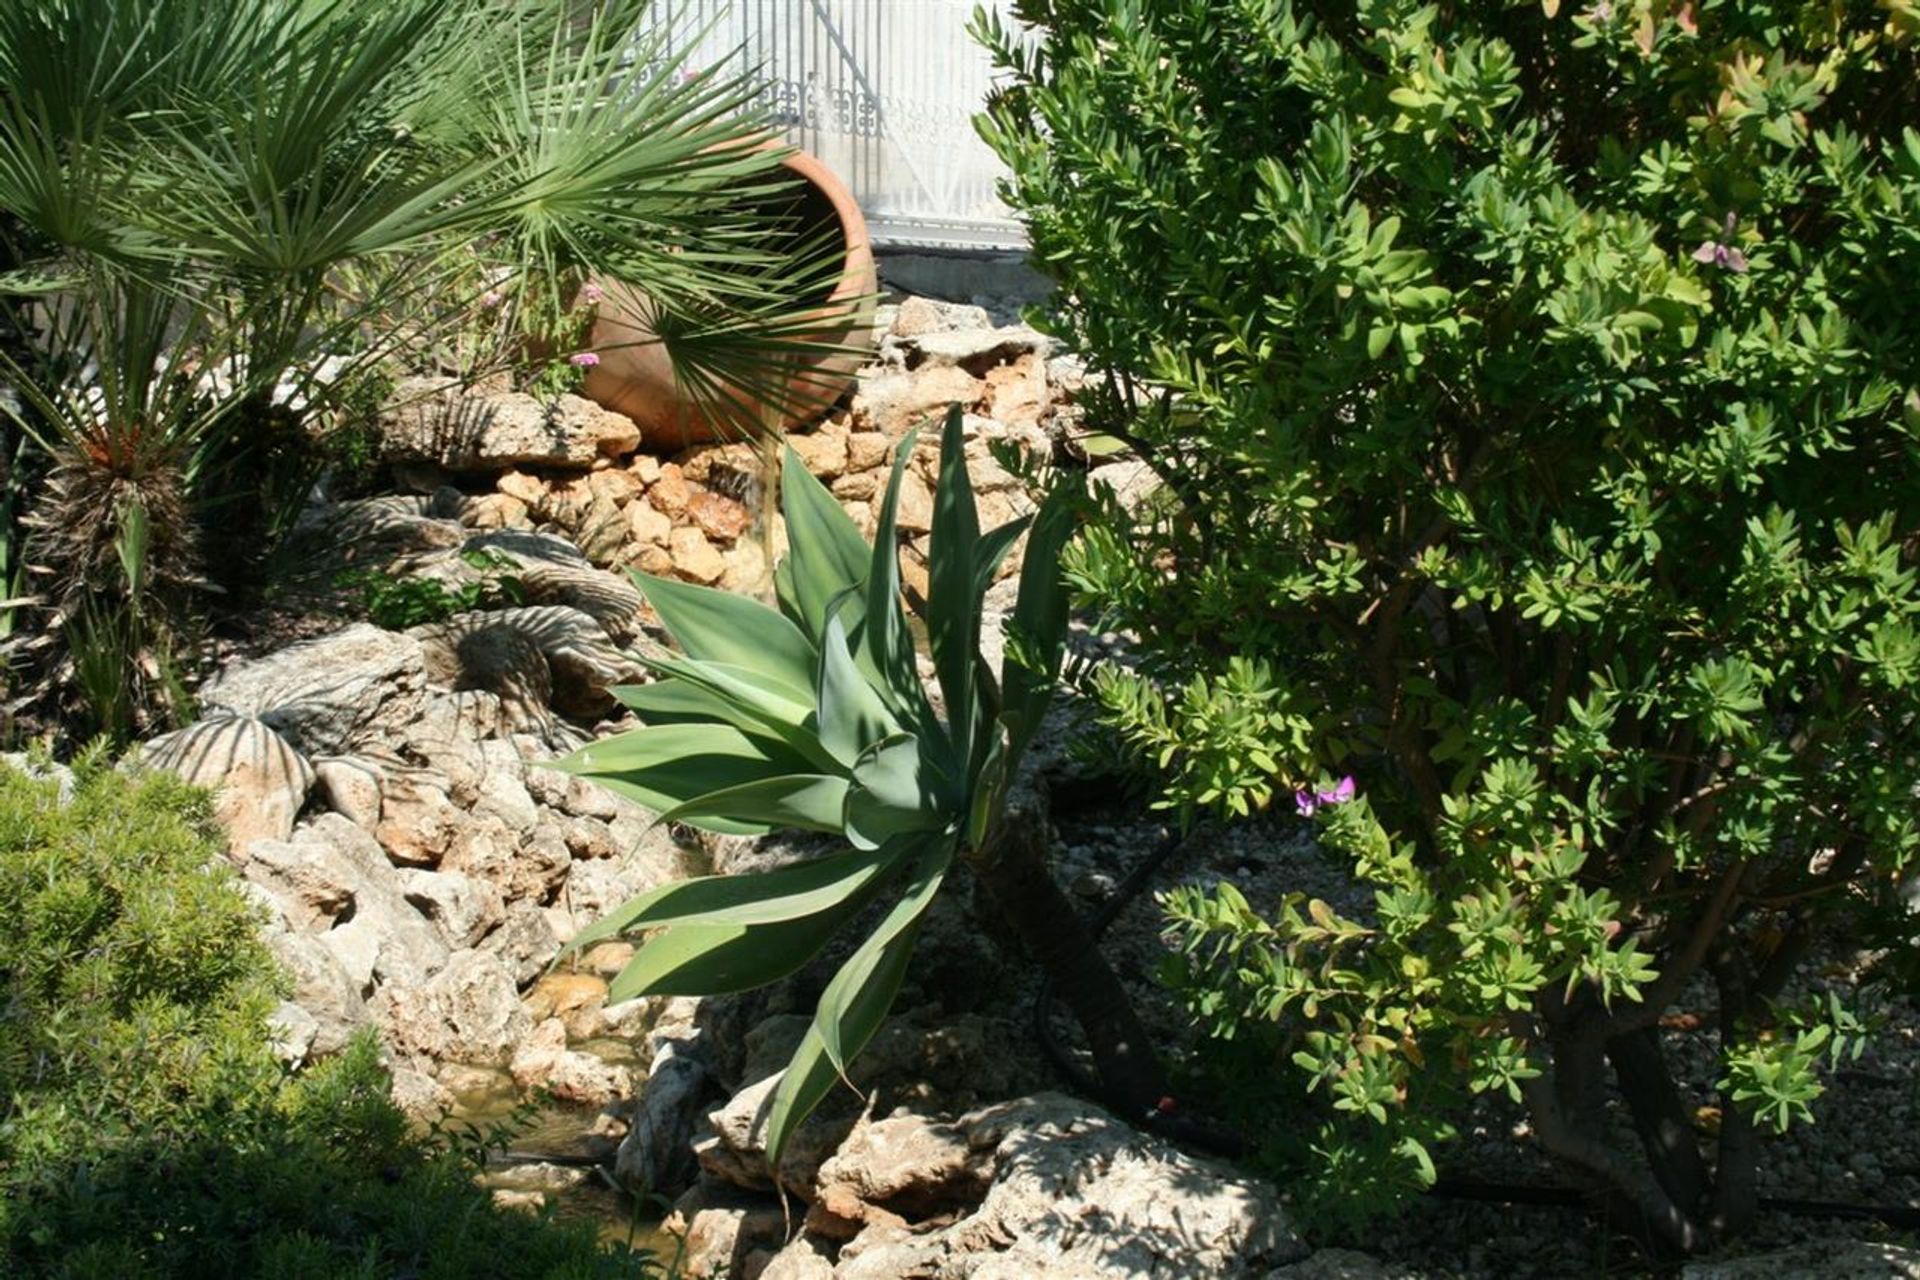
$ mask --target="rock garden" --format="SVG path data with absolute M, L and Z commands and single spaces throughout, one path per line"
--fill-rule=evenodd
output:
M 1920 24 L 1899 4 L 1847 14 L 1763 5 L 1432 8 L 1078 0 L 975 24 L 1005 83 L 978 119 L 1053 292 L 1037 307 L 899 293 L 834 176 L 777 145 L 751 91 L 636 38 L 648 4 L 247 1 L 218 25 L 199 0 L 73 0 L 0 15 L 0 564 L 6 736 L 0 791 L 0 1274 L 71 1276 L 683 1276 L 693 1280 L 1307 1280 L 1575 1275 L 1920 1276 L 1920 701 L 1920 328 L 1902 282 L 1920 271 Z

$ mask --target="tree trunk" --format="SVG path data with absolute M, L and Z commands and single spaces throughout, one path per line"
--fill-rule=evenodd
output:
M 1686 1213 L 1693 1214 L 1700 1208 L 1711 1185 L 1711 1176 L 1694 1135 L 1684 1100 L 1665 1062 L 1657 1027 L 1645 1027 L 1610 1039 L 1606 1050 L 1655 1176 L 1663 1188 Z
M 1004 816 L 981 848 L 969 851 L 964 859 L 1017 937 L 1053 982 L 1055 992 L 1067 1005 L 1086 1034 L 1107 1104 L 1136 1123 L 1154 1114 L 1169 1089 L 1145 1029 L 1116 974 L 1100 952 L 1089 928 L 1047 869 L 1048 827 L 1045 804 L 1037 794 L 1025 789 L 1010 799 Z

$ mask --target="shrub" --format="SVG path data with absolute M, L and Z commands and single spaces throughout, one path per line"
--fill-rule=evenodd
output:
M 451 1144 L 417 1137 L 388 1097 L 389 1082 L 371 1035 L 295 1080 L 273 1058 L 267 1024 L 282 980 L 257 935 L 256 911 L 225 869 L 205 795 L 163 775 L 132 777 L 108 769 L 97 755 L 81 762 L 72 803 L 61 804 L 57 785 L 0 764 L 0 971 L 0 1273 L 80 1277 L 325 1276 L 631 1277 L 646 1273 L 641 1257 L 600 1248 L 590 1227 L 564 1227 L 495 1208 Z
M 1034 0 L 1034 43 L 982 21 L 1009 81 L 980 127 L 1014 172 L 1007 191 L 1060 289 L 1047 323 L 1089 360 L 1088 427 L 1127 441 L 1164 484 L 1137 514 L 1114 506 L 1071 563 L 1085 596 L 1149 642 L 1145 677 L 1109 676 L 1098 689 L 1116 729 L 1168 769 L 1167 804 L 1241 809 L 1294 790 L 1375 897 L 1357 919 L 1317 902 L 1247 903 L 1228 886 L 1171 900 L 1197 997 L 1231 1028 L 1282 1017 L 1292 1061 L 1341 1118 L 1311 1142 L 1357 1185 L 1419 1184 L 1451 1101 L 1491 1089 L 1523 1102 L 1539 1145 L 1629 1204 L 1668 1245 L 1700 1248 L 1751 1220 L 1758 1129 L 1806 1119 L 1822 1058 L 1855 1040 L 1848 1015 L 1774 1005 L 1823 922 L 1847 913 L 1900 921 L 1895 884 L 1920 842 L 1915 810 L 1920 514 L 1920 69 L 1913 4 L 1618 0 L 1585 8 L 1506 3 Z M 1695 1140 L 1692 1106 L 1664 1060 L 1657 1022 L 1697 977 L 1715 986 L 1722 1048 L 1712 1160 Z M 1651 1167 L 1617 1147 L 1604 1123 L 1610 1065 Z M 1317 803 L 1341 774 L 1356 776 L 1360 799 Z

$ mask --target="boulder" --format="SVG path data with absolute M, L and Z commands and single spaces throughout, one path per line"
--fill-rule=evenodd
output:
M 376 830 L 380 820 L 384 793 L 381 770 L 373 762 L 357 757 L 327 757 L 314 762 L 316 797 L 329 808 L 368 831 Z
M 396 877 L 398 886 L 409 902 L 437 927 L 448 947 L 457 950 L 474 946 L 506 918 L 505 900 L 498 887 L 489 882 L 454 871 L 432 871 L 415 868 L 399 870 Z
M 299 752 L 263 721 L 247 716 L 226 715 L 210 718 L 148 741 L 141 752 L 145 764 L 174 773 L 187 782 L 213 791 L 215 816 L 227 834 L 230 850 L 236 854 L 256 839 L 285 840 L 291 836 L 296 819 L 315 780 L 315 770 Z
M 316 935 L 362 992 L 374 981 L 423 982 L 440 968 L 449 951 L 439 931 L 407 900 L 397 875 L 374 838 L 338 814 L 326 813 L 296 831 L 290 841 L 258 840 L 245 848 L 241 876 L 273 895 L 293 929 Z
M 523 1089 L 543 1088 L 562 1101 L 596 1107 L 632 1094 L 632 1076 L 625 1067 L 605 1062 L 593 1055 L 568 1049 L 565 1024 L 557 1017 L 542 1022 L 515 1048 L 509 1068 L 516 1084 Z
M 426 461 L 451 471 L 496 471 L 526 465 L 586 469 L 598 458 L 632 453 L 640 444 L 640 430 L 629 418 L 577 396 L 563 393 L 549 402 L 527 394 L 481 387 L 466 388 L 450 379 L 412 377 L 400 379 L 378 419 L 378 428 L 392 456 Z
M 858 1136 L 821 1169 L 843 1204 L 888 1213 L 917 1210 L 916 1195 L 937 1206 L 970 1176 L 986 1189 L 976 1208 L 949 1224 L 911 1232 L 879 1215 L 842 1249 L 834 1274 L 841 1280 L 889 1280 L 908 1275 L 940 1279 L 1019 1280 L 1042 1275 L 1104 1280 L 1264 1277 L 1272 1269 L 1310 1252 L 1289 1227 L 1273 1190 L 1222 1165 L 1186 1155 L 1162 1140 L 1137 1132 L 1094 1105 L 1058 1094 L 1044 1093 L 970 1112 L 949 1124 L 904 1116 L 879 1141 Z M 877 1204 L 864 1198 L 867 1187 L 892 1193 Z
M 417 640 L 367 624 L 354 624 L 333 633 L 291 645 L 263 658 L 229 667 L 205 683 L 198 694 L 204 712 L 258 718 L 308 757 L 354 754 L 359 746 L 381 743 L 387 726 L 406 723 L 417 717 L 428 684 L 424 654 Z
M 514 975 L 498 956 L 477 949 L 452 953 L 443 969 L 425 984 L 382 988 L 374 1003 L 375 1014 L 389 1042 L 402 1050 L 438 1061 L 501 1066 L 533 1027 L 521 1004 Z

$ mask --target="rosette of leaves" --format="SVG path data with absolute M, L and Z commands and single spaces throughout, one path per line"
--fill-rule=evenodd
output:
M 660 679 L 615 691 L 646 726 L 588 746 L 556 764 L 659 812 L 660 818 L 730 835 L 796 828 L 845 836 L 847 848 L 766 873 L 696 878 L 661 886 L 625 903 L 574 940 L 575 949 L 618 935 L 650 935 L 610 988 L 613 1001 L 651 994 L 710 995 L 749 989 L 793 973 L 875 902 L 892 902 L 868 937 L 833 977 L 775 1094 L 766 1141 L 772 1159 L 876 1031 L 901 984 L 921 919 L 955 862 L 990 845 L 1013 772 L 1043 715 L 1060 660 L 1067 617 L 1057 558 L 1072 527 L 1072 509 L 1057 490 L 1034 515 L 982 533 L 967 476 L 957 408 L 946 420 L 932 526 L 927 634 L 946 714 L 936 710 L 920 679 L 900 595 L 894 512 L 915 436 L 900 445 L 871 547 L 837 502 L 788 449 L 781 479 L 791 552 L 776 570 L 777 609 L 743 596 L 638 574 L 634 577 L 682 652 L 644 659 Z M 980 652 L 981 599 L 1021 533 L 1029 532 L 1013 623 L 1019 642 L 997 677 Z M 984 881 L 1001 864 L 975 858 Z

